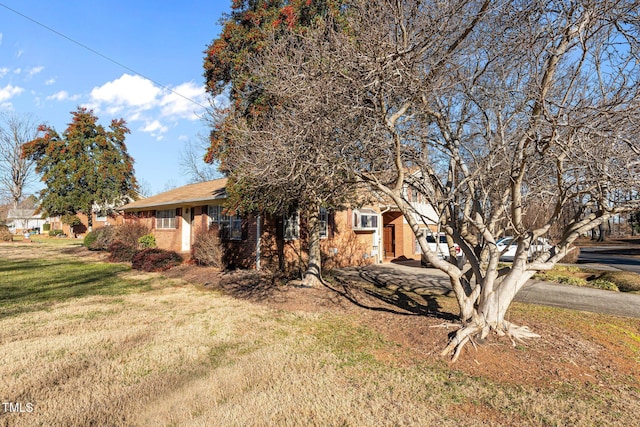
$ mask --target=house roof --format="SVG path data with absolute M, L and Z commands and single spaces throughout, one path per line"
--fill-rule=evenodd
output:
M 7 216 L 7 220 L 22 219 L 22 220 L 27 219 L 41 219 L 41 215 L 36 213 L 36 209 L 9 209 Z
M 121 209 L 125 211 L 137 211 L 159 207 L 193 205 L 204 202 L 218 200 L 226 198 L 226 190 L 227 178 L 220 179 L 191 184 L 173 189 L 156 195 L 135 201 L 124 205 Z

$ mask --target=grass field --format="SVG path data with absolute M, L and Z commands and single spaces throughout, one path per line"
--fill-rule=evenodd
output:
M 106 264 L 44 244 L 0 246 L 0 399 L 24 410 L 21 414 L 0 409 L 0 426 L 62 425 L 247 426 L 295 425 L 344 426 L 415 425 L 634 425 L 640 412 L 640 378 L 628 375 L 600 377 L 596 380 L 529 384 L 494 381 L 487 377 L 460 372 L 437 357 L 415 358 L 407 346 L 358 321 L 352 314 L 278 310 L 156 275 L 142 275 L 121 264 Z M 623 337 L 629 348 L 614 357 L 626 359 L 626 363 L 640 363 L 640 335 L 619 322 L 603 317 L 589 317 L 588 324 L 599 318 L 608 327 L 607 336 L 613 340 Z M 550 317 L 575 329 L 588 322 L 559 309 L 519 306 L 519 314 L 539 319 Z

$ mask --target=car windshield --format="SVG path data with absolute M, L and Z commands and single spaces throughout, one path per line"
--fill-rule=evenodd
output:
M 508 246 L 512 244 L 516 244 L 516 243 L 515 239 L 511 238 L 507 238 L 503 240 L 498 243 L 503 246 Z

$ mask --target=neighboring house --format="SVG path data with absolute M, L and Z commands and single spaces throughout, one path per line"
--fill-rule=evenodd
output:
M 40 214 L 37 214 L 35 209 L 9 209 L 7 217 L 7 224 L 11 233 L 16 234 L 21 234 L 33 230 L 37 230 L 40 234 L 42 231 L 43 225 L 50 221 L 46 218 L 42 218 Z
M 146 225 L 154 234 L 158 247 L 188 254 L 198 234 L 212 230 L 218 234 L 224 247 L 227 265 L 246 268 L 269 265 L 290 269 L 300 267 L 306 259 L 306 230 L 297 213 L 287 216 L 241 216 L 225 208 L 227 179 L 223 178 L 184 186 L 153 196 L 132 202 L 122 207 L 126 222 L 138 222 Z M 325 267 L 387 262 L 400 257 L 420 259 L 420 252 L 416 250 L 415 237 L 398 209 L 382 204 L 334 212 L 323 210 L 319 212 L 321 223 L 321 244 Z M 432 217 L 436 214 L 416 195 L 413 203 L 417 211 Z M 434 230 L 433 221 L 420 219 L 424 227 Z
M 51 226 L 51 230 L 62 230 L 67 236 L 81 236 L 88 232 L 88 215 L 81 213 L 77 213 L 76 215 L 80 220 L 82 224 L 72 227 L 66 224 L 62 223 L 61 217 L 52 217 L 50 220 Z M 119 213 L 114 213 L 106 215 L 94 212 L 92 214 L 92 225 L 93 229 L 100 228 L 106 226 L 117 225 L 124 224 L 124 217 Z

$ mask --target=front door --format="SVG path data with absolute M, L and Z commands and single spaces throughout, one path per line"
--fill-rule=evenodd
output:
M 192 208 L 186 207 L 182 209 L 181 222 L 182 231 L 181 236 L 181 242 L 182 240 L 181 248 L 182 252 L 189 252 L 191 249 L 191 224 Z
M 395 258 L 395 229 L 394 225 L 389 224 L 384 226 L 383 231 L 383 238 L 384 258 Z

